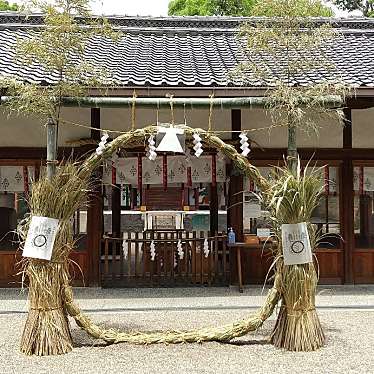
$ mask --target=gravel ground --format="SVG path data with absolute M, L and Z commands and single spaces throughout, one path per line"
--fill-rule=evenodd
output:
M 255 286 L 246 288 L 241 295 L 235 287 L 209 288 L 205 287 L 189 288 L 168 288 L 116 289 L 88 288 L 74 288 L 75 298 L 83 309 L 91 311 L 115 308 L 131 309 L 168 308 L 242 308 L 256 308 L 263 304 L 267 290 L 262 291 L 262 287 Z M 344 307 L 363 306 L 374 309 L 374 285 L 346 286 L 319 286 L 315 305 L 326 308 L 332 305 Z M 27 311 L 27 293 L 17 289 L 0 289 L 0 311 Z
M 350 287 L 320 288 L 316 303 L 320 305 L 319 314 L 327 336 L 326 346 L 319 351 L 306 353 L 294 353 L 276 349 L 266 341 L 274 324 L 275 315 L 271 317 L 259 331 L 228 344 L 211 343 L 197 344 L 138 346 L 123 344 L 107 346 L 90 338 L 72 322 L 72 331 L 75 349 L 67 355 L 50 357 L 26 357 L 19 352 L 19 342 L 25 320 L 26 296 L 14 289 L 0 289 L 0 373 L 57 373 L 62 374 L 89 373 L 147 373 L 216 373 L 335 373 L 374 373 L 374 286 Z M 236 289 L 221 288 L 201 289 L 109 289 L 75 289 L 77 299 L 82 307 L 91 311 L 92 317 L 97 323 L 123 330 L 150 330 L 183 329 L 225 324 L 247 316 L 251 308 L 262 303 L 261 288 L 247 288 L 243 294 L 239 294 Z
M 230 344 L 209 343 L 199 344 L 136 346 L 124 344 L 106 346 L 91 339 L 72 323 L 72 330 L 75 347 L 73 351 L 67 355 L 50 357 L 27 357 L 18 352 L 20 336 L 25 319 L 25 315 L 0 315 L 0 373 L 135 373 L 267 373 L 374 373 L 373 347 L 374 343 L 374 311 L 341 311 L 323 311 L 319 312 L 327 337 L 327 345 L 319 351 L 306 353 L 293 353 L 276 349 L 266 341 L 274 323 L 274 317 L 267 321 L 257 333 L 239 339 Z M 234 311 L 142 312 L 94 314 L 95 321 L 113 327 L 123 329 L 139 329 L 146 330 L 190 328 L 215 324 L 217 325 L 246 316 L 245 311 Z

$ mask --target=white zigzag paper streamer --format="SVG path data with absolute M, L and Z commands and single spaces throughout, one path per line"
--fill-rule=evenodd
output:
M 198 133 L 194 133 L 193 136 L 193 142 L 194 146 L 193 148 L 195 152 L 195 156 L 198 157 L 200 157 L 203 152 L 201 140 L 202 140 L 199 134 Z
M 250 148 L 248 141 L 250 139 L 248 138 L 246 133 L 242 132 L 239 136 L 240 140 L 240 145 L 241 143 L 240 149 L 242 150 L 241 154 L 246 157 L 251 151 Z
M 96 154 L 99 155 L 101 155 L 105 149 L 105 146 L 109 137 L 108 133 L 104 132 L 103 136 L 101 137 L 101 141 L 98 146 L 96 150 Z

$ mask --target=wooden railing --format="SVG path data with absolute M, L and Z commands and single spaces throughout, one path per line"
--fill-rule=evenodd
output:
M 124 233 L 124 239 L 107 237 L 102 238 L 101 261 L 100 268 L 102 286 L 107 287 L 116 286 L 120 287 L 163 286 L 228 285 L 230 272 L 229 259 L 229 252 L 226 245 L 227 237 L 222 235 L 211 236 L 208 232 L 176 232 L 169 232 Z M 150 248 L 152 240 L 155 245 L 155 255 L 153 261 Z M 178 251 L 178 243 L 179 239 L 182 244 L 183 256 Z M 209 252 L 204 251 L 204 240 L 207 240 Z

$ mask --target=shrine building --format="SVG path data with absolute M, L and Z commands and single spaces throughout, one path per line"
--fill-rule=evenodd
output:
M 77 245 L 71 256 L 71 268 L 75 285 L 111 287 L 210 286 L 243 284 L 262 284 L 273 261 L 266 240 L 269 233 L 268 215 L 256 198 L 257 188 L 252 181 L 242 176 L 222 154 L 202 144 L 202 155 L 196 158 L 193 148 L 180 137 L 183 153 L 159 152 L 153 161 L 147 157 L 147 145 L 121 149 L 94 177 L 99 179 L 87 209 L 76 212 L 73 223 Z M 239 148 L 239 133 L 247 132 L 251 151 L 247 157 L 267 178 L 273 165 L 282 165 L 287 145 L 287 128 L 281 127 L 271 128 L 271 119 L 264 108 L 235 105 L 210 108 L 191 105 L 187 99 L 208 99 L 213 93 L 215 99 L 264 98 L 269 87 L 256 79 L 242 84 L 229 73 L 246 58 L 237 35 L 241 22 L 260 22 L 255 18 L 209 17 L 109 17 L 110 23 L 124 33 L 118 43 L 97 36 L 89 42 L 85 57 L 106 69 L 114 82 L 106 96 L 117 98 L 132 98 L 135 90 L 137 98 L 169 98 L 171 106 L 124 106 L 64 107 L 62 115 L 65 121 L 58 133 L 59 159 L 79 158 L 95 150 L 100 139 L 100 130 L 110 130 L 110 136 L 152 124 L 186 124 L 191 127 L 207 129 L 210 117 L 211 128 L 225 141 Z M 372 127 L 374 123 L 374 18 L 333 19 L 333 24 L 343 35 L 326 48 L 339 70 L 339 77 L 355 88 L 355 94 L 346 101 L 344 127 L 329 120 L 319 120 L 319 134 L 297 133 L 298 149 L 303 165 L 309 161 L 323 167 L 325 187 L 322 202 L 311 219 L 323 232 L 332 234 L 316 251 L 321 284 L 361 284 L 374 282 L 374 140 Z M 24 199 L 31 189 L 33 181 L 45 172 L 46 146 L 46 128 L 39 118 L 10 115 L 1 109 L 0 119 L 0 287 L 21 286 L 16 264 L 22 257 L 14 230 L 29 211 Z M 17 40 L 42 27 L 44 19 L 39 15 L 28 16 L 1 12 L 0 17 L 0 76 L 12 76 L 31 84 L 53 85 L 58 77 L 45 71 L 39 65 L 20 66 L 14 57 Z M 314 73 L 295 80 L 296 85 L 305 85 L 334 77 Z M 227 231 L 232 226 L 239 246 L 227 246 Z M 173 108 L 173 99 L 186 98 L 186 105 Z M 92 87 L 91 95 L 96 98 L 104 95 L 99 88 Z M 315 19 L 316 27 L 331 20 Z M 276 76 L 278 60 L 271 67 Z

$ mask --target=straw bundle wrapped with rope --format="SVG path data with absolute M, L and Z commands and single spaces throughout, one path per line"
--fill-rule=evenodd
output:
M 306 222 L 312 250 L 315 249 L 320 239 L 319 234 L 310 222 L 312 213 L 318 205 L 323 192 L 319 169 L 306 167 L 302 173 L 299 161 L 296 172 L 291 171 L 287 166 L 283 168 L 277 168 L 277 176 L 273 181 L 272 189 L 267 190 L 267 198 L 272 215 L 273 226 L 278 237 L 278 246 L 276 255 L 277 263 L 276 273 L 279 277 L 279 289 L 282 301 L 276 324 L 271 336 L 271 341 L 275 346 L 293 351 L 314 351 L 324 345 L 325 338 L 315 307 L 315 295 L 318 277 L 313 263 L 308 263 L 296 265 L 284 265 L 281 236 L 281 225 Z
M 21 351 L 28 355 L 35 354 L 39 355 L 60 354 L 68 352 L 72 349 L 72 340 L 62 297 L 62 291 L 69 282 L 69 255 L 74 246 L 72 226 L 72 218 L 75 211 L 85 205 L 88 191 L 90 190 L 90 179 L 80 177 L 78 166 L 71 163 L 67 163 L 58 168 L 53 179 L 42 178 L 38 182 L 34 183 L 31 197 L 29 201 L 31 215 L 55 218 L 59 220 L 59 226 L 54 245 L 51 261 L 40 260 L 29 258 L 23 260 L 24 270 L 29 282 L 29 301 L 30 307 L 21 342 Z M 19 229 L 21 237 L 25 238 L 31 218 L 31 216 Z
M 310 347 L 306 344 L 298 344 L 299 337 L 314 340 L 316 336 L 303 334 L 304 324 L 299 322 L 300 318 L 291 319 L 289 312 L 291 308 L 302 316 L 301 321 L 306 320 L 305 316 L 313 315 L 315 283 L 316 279 L 312 264 L 308 268 L 302 267 L 310 277 L 300 275 L 302 282 L 295 278 L 295 271 L 289 271 L 278 262 L 274 285 L 268 295 L 263 307 L 247 319 L 226 326 L 215 328 L 204 328 L 188 331 L 142 332 L 128 333 L 99 327 L 83 314 L 73 300 L 73 293 L 69 284 L 68 261 L 69 254 L 74 245 L 71 223 L 71 218 L 76 210 L 86 203 L 87 194 L 90 190 L 92 171 L 101 165 L 102 158 L 109 157 L 121 147 L 144 142 L 149 135 L 156 132 L 156 126 L 150 126 L 143 129 L 134 130 L 120 136 L 107 145 L 102 155 L 93 154 L 79 166 L 71 163 L 62 164 L 51 181 L 43 179 L 34 184 L 30 202 L 31 214 L 60 219 L 59 233 L 56 238 L 51 262 L 29 259 L 25 260 L 25 270 L 30 282 L 30 309 L 21 344 L 21 349 L 23 353 L 42 355 L 66 353 L 72 349 L 72 342 L 67 318 L 68 314 L 73 317 L 79 326 L 92 336 L 110 343 L 128 342 L 138 344 L 196 342 L 211 341 L 227 341 L 256 330 L 270 316 L 282 296 L 283 305 L 272 340 L 277 346 L 281 346 L 283 328 L 287 330 L 287 340 L 293 340 L 292 344 L 282 344 L 285 348 L 292 349 L 294 344 L 304 350 Z M 267 199 L 274 195 L 272 186 L 246 158 L 238 153 L 233 146 L 225 144 L 220 138 L 201 129 L 194 129 L 181 125 L 188 137 L 197 132 L 201 135 L 206 144 L 219 150 L 234 162 L 238 169 L 253 179 L 264 192 Z M 300 305 L 300 314 L 295 304 L 291 301 L 298 301 Z M 27 231 L 27 223 L 21 230 L 24 235 Z M 312 341 L 311 347 L 320 346 Z M 303 218 L 311 218 L 306 213 Z M 307 202 L 308 209 L 313 205 Z M 278 224 L 282 220 L 278 217 Z
M 121 147 L 144 142 L 149 135 L 156 132 L 156 126 L 150 126 L 142 129 L 137 129 L 118 137 L 107 145 L 102 155 L 93 154 L 80 165 L 69 163 L 61 164 L 51 181 L 44 177 L 34 184 L 30 201 L 31 215 L 35 215 L 59 219 L 60 223 L 59 230 L 54 245 L 51 262 L 24 258 L 25 271 L 29 280 L 29 294 L 30 308 L 21 343 L 21 351 L 27 354 L 45 355 L 66 353 L 72 349 L 72 341 L 68 324 L 67 313 L 75 318 L 76 322 L 91 335 L 109 342 L 119 342 L 124 341 L 142 344 L 161 342 L 169 343 L 205 341 L 209 340 L 226 341 L 256 329 L 271 315 L 279 299 L 279 293 L 275 287 L 270 291 L 266 304 L 250 319 L 220 328 L 207 328 L 186 332 L 144 333 L 129 334 L 102 329 L 91 322 L 73 302 L 72 290 L 69 284 L 68 257 L 74 245 L 71 220 L 75 211 L 86 204 L 87 195 L 91 189 L 91 173 L 101 165 L 102 158 L 109 157 Z M 267 181 L 263 178 L 255 167 L 250 164 L 246 158 L 238 154 L 234 147 L 226 144 L 218 137 L 201 129 L 193 129 L 182 125 L 188 137 L 197 131 L 209 146 L 219 149 L 236 164 L 239 169 L 248 174 L 263 188 L 267 188 Z M 20 230 L 21 235 L 25 238 L 30 220 Z

